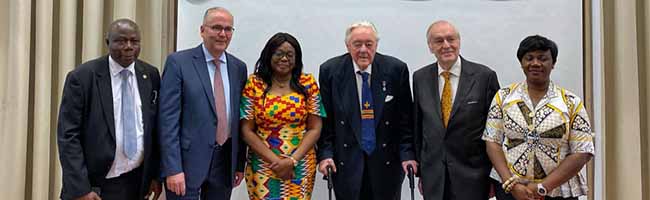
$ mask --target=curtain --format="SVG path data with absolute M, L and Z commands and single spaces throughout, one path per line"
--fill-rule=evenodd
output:
M 0 176 L 3 181 L 0 191 L 4 199 L 29 199 L 38 200 L 59 198 L 61 186 L 61 170 L 58 158 L 56 140 L 56 126 L 58 111 L 65 75 L 81 63 L 108 53 L 103 38 L 110 22 L 119 18 L 129 18 L 135 21 L 140 27 L 142 42 L 142 50 L 139 58 L 161 68 L 166 56 L 174 50 L 176 1 L 172 0 L 2 0 L 0 4 L 0 69 Z

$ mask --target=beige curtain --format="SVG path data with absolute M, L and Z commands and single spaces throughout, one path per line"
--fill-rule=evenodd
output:
M 603 145 L 601 149 L 604 153 L 604 168 L 605 174 L 601 174 L 605 183 L 604 190 L 606 199 L 639 199 L 650 200 L 650 134 L 648 128 L 650 124 L 650 83 L 648 79 L 650 75 L 650 15 L 650 3 L 646 0 L 602 0 L 603 38 L 599 38 L 603 43 L 603 65 L 602 70 L 604 87 L 600 88 L 603 92 L 603 103 L 602 108 L 605 114 L 602 119 L 604 123 Z
M 119 18 L 129 18 L 134 20 L 141 26 L 142 48 L 140 58 L 160 68 L 166 56 L 174 49 L 175 27 L 175 0 L 2 0 L 0 4 L 0 69 L 0 176 L 2 180 L 0 191 L 2 199 L 29 200 L 58 199 L 61 186 L 61 173 L 56 144 L 56 125 L 58 109 L 64 78 L 67 73 L 82 62 L 98 57 L 107 53 L 103 38 L 108 24 L 113 20 Z
M 108 24 L 112 20 L 125 17 L 133 19 L 141 26 L 143 48 L 140 58 L 159 67 L 163 64 L 165 56 L 174 49 L 175 33 L 175 0 L 1 0 L 0 5 L 0 169 L 2 199 L 31 200 L 58 199 L 61 185 L 61 174 L 56 147 L 56 119 L 64 76 L 81 62 L 106 54 L 106 49 L 102 38 Z M 602 37 L 589 39 L 602 41 L 603 55 L 594 55 L 602 58 L 603 66 L 599 69 L 603 77 L 592 77 L 603 80 L 604 88 L 593 88 L 605 95 L 599 97 L 603 103 L 600 107 L 605 114 L 600 118 L 604 123 L 602 132 L 604 145 L 596 148 L 604 153 L 604 174 L 593 174 L 604 178 L 604 187 L 594 189 L 604 191 L 605 199 L 650 199 L 650 137 L 648 131 L 650 111 L 650 72 L 647 68 L 650 64 L 650 3 L 645 0 L 583 0 L 592 2 L 591 6 L 602 6 Z

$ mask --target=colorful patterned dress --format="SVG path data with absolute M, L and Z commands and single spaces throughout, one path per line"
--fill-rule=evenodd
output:
M 268 92 L 265 98 L 261 97 L 267 85 L 253 74 L 249 77 L 243 91 L 240 107 L 241 119 L 254 120 L 257 127 L 257 134 L 276 155 L 283 156 L 290 156 L 298 147 L 306 131 L 307 118 L 310 114 L 322 117 L 326 116 L 316 81 L 311 74 L 302 74 L 299 81 L 305 88 L 307 94 L 307 98 L 296 91 L 279 97 Z M 298 163 L 294 170 L 295 177 L 290 180 L 281 180 L 271 169 L 266 167 L 268 163 L 255 153 L 249 150 L 245 174 L 249 196 L 253 200 L 310 200 L 314 184 L 316 168 L 316 157 L 315 150 L 311 148 Z

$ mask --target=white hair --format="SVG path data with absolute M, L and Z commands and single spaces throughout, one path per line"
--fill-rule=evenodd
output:
M 370 28 L 373 32 L 378 42 L 379 38 L 379 35 L 375 26 L 372 22 L 367 21 L 363 20 L 365 21 L 361 21 L 350 24 L 346 30 L 345 38 L 345 42 L 348 43 L 350 39 L 350 35 L 351 33 L 354 29 L 363 27 L 366 28 Z

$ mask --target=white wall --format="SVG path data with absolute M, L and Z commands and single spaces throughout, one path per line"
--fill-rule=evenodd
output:
M 264 0 L 245 1 L 227 0 L 178 0 L 178 22 L 177 49 L 191 48 L 200 44 L 199 28 L 205 9 L 215 6 L 221 6 L 230 10 L 235 17 L 235 32 L 228 51 L 247 63 L 249 73 L 253 73 L 253 67 L 266 41 L 277 32 L 287 32 L 297 37 L 303 50 L 303 60 L 306 72 L 317 75 L 319 65 L 329 58 L 345 53 L 344 32 L 348 24 L 361 20 L 370 20 L 377 26 L 380 36 L 378 51 L 399 58 L 408 64 L 411 72 L 435 61 L 427 48 L 425 34 L 430 23 L 436 20 L 445 19 L 455 24 L 461 35 L 461 55 L 470 60 L 488 65 L 497 72 L 502 86 L 514 82 L 523 81 L 524 77 L 516 57 L 516 50 L 520 41 L 525 37 L 532 34 L 539 34 L 554 40 L 559 46 L 558 61 L 552 74 L 552 81 L 582 96 L 583 65 L 582 32 L 582 0 L 520 0 L 516 1 L 496 0 L 412 0 Z M 313 199 L 327 199 L 327 190 L 324 183 L 318 175 Z M 233 199 L 247 199 L 245 187 L 238 187 L 233 195 Z M 405 182 L 402 199 L 410 199 L 407 180 Z

